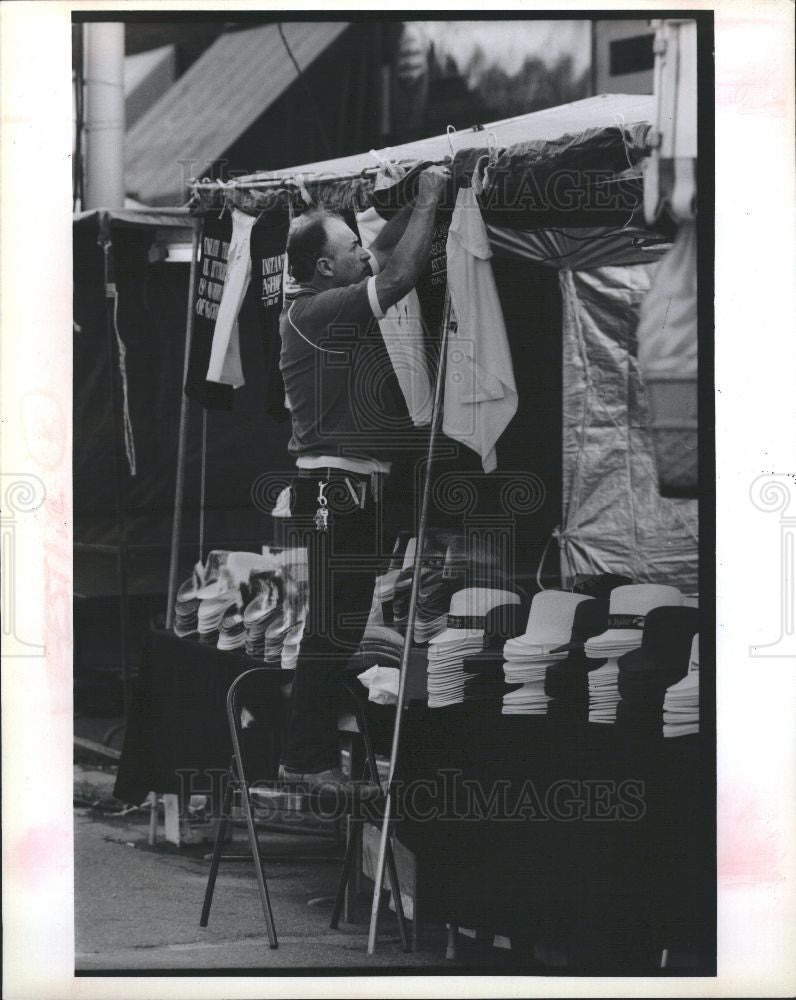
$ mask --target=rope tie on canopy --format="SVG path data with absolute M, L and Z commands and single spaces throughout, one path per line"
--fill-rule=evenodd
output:
M 294 180 L 302 199 L 307 207 L 312 207 L 314 203 L 310 194 L 306 186 L 303 174 L 300 173 L 295 175 Z
M 630 169 L 635 169 L 635 166 L 630 157 L 629 152 L 629 145 L 625 135 L 626 123 L 624 116 L 620 111 L 614 115 L 614 120 L 619 131 L 628 165 Z
M 544 546 L 537 568 L 535 576 L 536 582 L 539 590 L 546 590 L 542 582 L 542 573 L 547 554 L 552 541 L 556 540 L 560 551 L 564 545 L 564 536 L 560 526 L 556 525 L 553 529 Z
M 128 381 L 126 363 L 126 347 L 121 338 L 118 327 L 118 295 L 114 285 L 114 294 L 113 318 L 119 361 L 119 365 L 122 384 L 123 406 L 123 419 L 125 450 L 131 477 L 137 474 L 135 445 L 133 428 L 130 415 L 129 404 Z
M 131 477 L 136 475 L 136 458 L 134 436 L 129 407 L 128 381 L 126 363 L 126 347 L 120 335 L 118 324 L 118 291 L 115 281 L 106 280 L 105 291 L 106 297 L 113 300 L 112 315 L 122 389 L 122 414 L 125 451 Z M 112 244 L 110 240 L 103 240 L 101 244 L 105 259 L 105 270 L 106 276 L 110 275 L 110 256 Z
M 490 131 L 487 136 L 488 153 L 481 156 L 476 163 L 472 176 L 471 185 L 477 196 L 488 193 L 494 181 L 493 170 L 497 165 L 499 158 L 499 151 L 497 145 L 497 137 L 494 131 Z
M 396 165 L 389 158 L 387 154 L 390 152 L 390 147 L 381 153 L 374 149 L 369 149 L 369 154 L 378 162 L 380 166 L 388 175 L 392 180 L 397 181 L 401 179 L 402 174 Z M 363 176 L 365 172 L 363 169 Z

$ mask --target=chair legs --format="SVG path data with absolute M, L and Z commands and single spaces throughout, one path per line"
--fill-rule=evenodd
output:
M 357 850 L 362 838 L 363 821 L 351 821 L 349 837 L 342 870 L 336 893 L 335 900 L 330 922 L 330 928 L 337 929 L 345 898 L 345 894 L 350 880 L 355 875 L 354 868 L 357 858 Z
M 220 863 L 232 799 L 233 789 L 232 775 L 228 775 L 222 806 L 221 814 L 210 867 L 200 921 L 200 926 L 207 927 L 218 872 Z
M 338 885 L 330 923 L 331 929 L 337 929 L 345 898 L 346 890 L 350 880 L 356 876 L 354 868 L 358 854 L 358 848 L 361 843 L 364 821 L 351 821 L 351 830 L 340 879 Z M 402 951 L 410 952 L 410 945 L 402 902 L 398 877 L 392 845 L 388 839 L 386 858 L 387 873 L 395 905 Z
M 249 792 L 248 786 L 242 782 L 241 796 L 255 869 L 261 902 L 266 923 L 270 949 L 276 949 L 278 945 L 275 924 L 264 874 Z
M 213 851 L 199 926 L 207 927 L 218 872 L 220 864 L 226 830 L 228 824 L 234 786 L 239 788 L 246 821 L 249 843 L 256 874 L 261 902 L 265 919 L 270 948 L 274 949 L 278 947 L 278 943 L 273 915 L 262 863 L 248 788 L 244 783 L 238 782 L 231 770 L 227 781 L 218 831 Z
M 273 950 L 278 947 L 276 929 L 259 847 L 249 786 L 244 772 L 240 718 L 240 691 L 255 675 L 259 678 L 270 672 L 265 668 L 253 668 L 238 676 L 227 691 L 226 707 L 233 752 L 216 840 L 213 851 L 199 926 L 207 926 L 218 873 L 234 790 L 238 790 L 243 808 L 251 854 L 256 876 L 270 946 Z M 356 877 L 355 863 L 358 856 L 357 849 L 361 842 L 364 820 L 349 817 L 350 836 L 347 844 L 343 869 L 335 898 L 330 927 L 337 928 L 349 883 Z M 405 952 L 410 949 L 392 845 L 388 844 L 386 860 L 389 881 L 395 903 L 402 947 Z M 378 783 L 378 771 L 372 748 L 367 737 L 366 727 L 363 722 L 362 730 L 371 781 Z
M 385 858 L 389 881 L 395 905 L 402 950 L 405 954 L 410 951 L 410 947 L 402 901 L 400 888 L 392 845 L 388 837 Z

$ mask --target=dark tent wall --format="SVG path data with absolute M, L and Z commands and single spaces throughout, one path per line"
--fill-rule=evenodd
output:
M 130 421 L 135 445 L 136 475 L 131 476 L 123 442 L 113 423 L 111 397 L 111 376 L 104 302 L 103 261 L 95 218 L 76 223 L 74 237 L 74 442 L 73 465 L 75 563 L 76 592 L 108 592 L 115 579 L 104 558 L 103 587 L 96 585 L 97 562 L 85 546 L 117 544 L 118 536 L 114 482 L 116 453 L 131 563 L 131 590 L 165 593 L 173 511 L 184 352 L 189 267 L 186 263 L 149 262 L 149 250 L 163 234 L 154 227 L 111 225 L 112 248 L 118 297 L 117 327 L 125 348 Z M 288 426 L 274 421 L 265 411 L 266 386 L 261 343 L 255 326 L 241 324 L 241 347 L 248 384 L 235 392 L 234 411 L 208 413 L 205 498 L 205 543 L 216 547 L 255 548 L 270 540 L 268 518 L 251 503 L 252 488 L 262 472 L 285 463 Z M 200 480 L 202 447 L 202 410 L 190 402 L 181 562 L 181 571 L 188 572 L 198 557 Z M 113 374 L 121 403 L 118 351 L 113 341 Z M 190 228 L 180 238 L 190 240 Z

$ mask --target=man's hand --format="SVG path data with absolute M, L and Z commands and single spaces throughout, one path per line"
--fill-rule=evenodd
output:
M 429 166 L 420 173 L 418 183 L 418 203 L 421 204 L 429 202 L 438 203 L 451 177 L 451 170 L 445 166 Z
M 380 306 L 384 311 L 405 296 L 415 285 L 429 257 L 436 209 L 452 173 L 447 166 L 430 166 L 419 174 L 417 200 L 403 235 L 383 271 L 375 277 L 376 292 Z

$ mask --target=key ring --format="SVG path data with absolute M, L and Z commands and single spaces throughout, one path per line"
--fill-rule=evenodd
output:
M 324 488 L 328 485 L 328 481 L 323 481 L 319 480 L 319 493 L 317 499 L 319 505 L 313 520 L 317 531 L 324 532 L 327 530 L 329 521 L 328 498 L 324 494 Z

